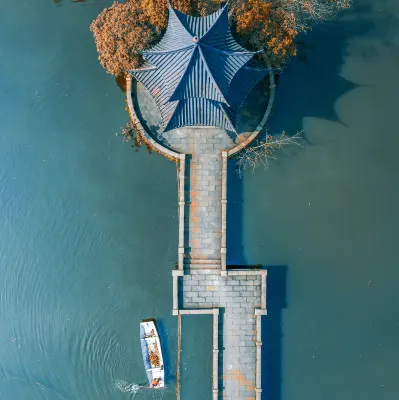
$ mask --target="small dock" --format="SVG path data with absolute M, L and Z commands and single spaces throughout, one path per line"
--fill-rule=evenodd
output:
M 212 399 L 247 400 L 261 400 L 261 317 L 266 314 L 266 271 L 253 269 L 229 269 L 226 264 L 227 165 L 228 153 L 225 149 L 233 145 L 231 139 L 223 133 L 214 128 L 184 128 L 168 138 L 174 148 L 180 151 L 178 168 L 179 186 L 179 260 L 177 269 L 173 270 L 173 314 L 187 319 L 190 315 L 207 314 L 213 315 L 213 388 Z
M 212 400 L 260 400 L 262 391 L 261 348 L 261 318 L 267 314 L 266 294 L 267 282 L 267 271 L 247 268 L 237 269 L 228 268 L 227 263 L 227 174 L 228 159 L 249 144 L 262 130 L 269 116 L 273 102 L 275 86 L 273 74 L 269 69 L 269 100 L 266 111 L 255 130 L 247 136 L 233 137 L 221 128 L 206 126 L 186 126 L 164 132 L 161 139 L 155 136 L 142 123 L 142 119 L 137 115 L 133 101 L 133 96 L 141 111 L 145 111 L 147 124 L 157 126 L 159 116 L 154 103 L 140 85 L 132 93 L 132 77 L 127 76 L 127 102 L 130 115 L 143 140 L 155 151 L 177 163 L 178 177 L 178 206 L 179 226 L 178 263 L 173 272 L 173 314 L 178 316 L 179 334 L 180 339 L 182 318 L 188 318 L 192 315 L 208 314 L 213 316 L 212 383 Z M 180 375 L 178 362 L 177 398 L 180 398 Z
M 181 277 L 182 306 L 178 311 L 178 315 L 213 314 L 213 399 L 260 399 L 261 389 L 261 316 L 266 314 L 266 305 L 261 292 L 265 292 L 266 282 L 266 271 L 228 271 L 227 276 L 217 275 L 204 270 Z

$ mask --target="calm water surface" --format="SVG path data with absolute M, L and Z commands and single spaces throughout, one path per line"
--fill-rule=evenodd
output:
M 172 300 L 170 271 L 176 259 L 177 235 L 176 166 L 159 156 L 134 151 L 113 134 L 127 120 L 122 93 L 100 66 L 88 25 L 109 1 L 86 1 L 83 5 L 62 1 L 58 7 L 50 0 L 0 2 L 0 400 L 106 400 L 175 398 L 176 319 L 171 316 Z M 270 128 L 272 132 L 307 129 L 305 149 L 286 151 L 268 170 L 245 175 L 242 181 L 231 180 L 230 190 L 238 197 L 228 208 L 235 225 L 229 242 L 230 262 L 260 264 L 270 267 L 269 314 L 264 327 L 264 362 L 265 398 L 272 400 L 396 399 L 399 392 L 399 264 L 397 260 L 399 185 L 398 131 L 399 5 L 396 0 L 379 1 L 361 0 L 336 23 L 317 28 L 304 38 L 302 57 L 292 62 L 281 78 Z M 148 316 L 157 316 L 166 347 L 170 385 L 165 392 L 135 391 L 135 385 L 146 382 L 138 339 L 138 322 Z M 185 337 L 183 367 L 188 380 L 196 386 L 184 388 L 185 400 L 209 399 L 209 354 L 198 350 L 210 347 L 209 323 L 195 326 L 189 322 L 182 326 L 193 336 Z

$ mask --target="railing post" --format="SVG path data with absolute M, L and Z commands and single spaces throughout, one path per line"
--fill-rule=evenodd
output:
M 222 155 L 222 169 L 221 192 L 221 208 L 222 212 L 221 219 L 222 223 L 221 230 L 221 274 L 226 276 L 226 272 L 227 268 L 226 266 L 227 252 L 226 242 L 227 208 L 227 164 L 228 152 L 223 150 Z
M 178 268 L 182 271 L 184 267 L 184 233 L 185 206 L 185 170 L 186 154 L 180 154 L 179 169 L 179 229 L 179 237 L 178 260 Z
M 261 336 L 261 315 L 257 315 L 256 318 L 256 386 L 255 390 L 256 394 L 256 400 L 261 400 L 261 395 L 262 391 L 261 386 L 261 349 L 262 345 Z
M 219 360 L 219 349 L 218 345 L 219 331 L 219 309 L 213 309 L 213 400 L 218 400 L 219 391 L 218 388 L 219 372 L 218 368 Z

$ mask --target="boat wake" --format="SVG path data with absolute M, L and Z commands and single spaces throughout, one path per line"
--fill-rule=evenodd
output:
M 138 392 L 142 389 L 143 386 L 140 385 L 135 383 L 129 383 L 123 380 L 119 380 L 115 381 L 115 388 L 120 391 L 124 393 L 132 393 L 134 394 Z

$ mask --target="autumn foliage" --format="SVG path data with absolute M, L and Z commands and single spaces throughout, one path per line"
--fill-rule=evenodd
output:
M 296 49 L 294 39 L 298 34 L 311 28 L 311 24 L 332 18 L 339 11 L 350 6 L 350 0 L 232 0 L 233 6 L 233 13 L 232 17 L 234 26 L 238 35 L 247 47 L 259 49 L 265 46 L 268 51 L 269 58 L 276 67 L 278 67 L 285 63 L 289 57 L 296 54 Z
M 273 64 L 278 67 L 285 63 L 289 56 L 296 55 L 295 38 L 299 33 L 308 30 L 312 23 L 331 18 L 341 9 L 349 7 L 351 0 L 231 0 L 229 4 L 231 25 L 238 39 L 246 47 L 252 49 L 266 48 Z M 107 72 L 114 75 L 126 74 L 128 70 L 139 67 L 143 60 L 138 51 L 150 47 L 159 40 L 167 25 L 167 5 L 166 0 L 129 0 L 125 3 L 114 2 L 112 6 L 103 10 L 93 22 L 90 28 L 94 35 L 100 62 Z M 221 5 L 221 0 L 170 0 L 172 6 L 185 13 L 196 16 L 205 15 L 217 10 Z
M 125 3 L 114 2 L 111 7 L 104 9 L 92 23 L 90 28 L 94 35 L 100 62 L 107 72 L 113 75 L 120 75 L 126 73 L 127 70 L 137 68 L 142 61 L 141 57 L 137 51 L 147 48 L 155 41 L 160 38 L 162 32 L 166 25 L 166 9 L 164 5 L 157 0 L 136 0 Z

